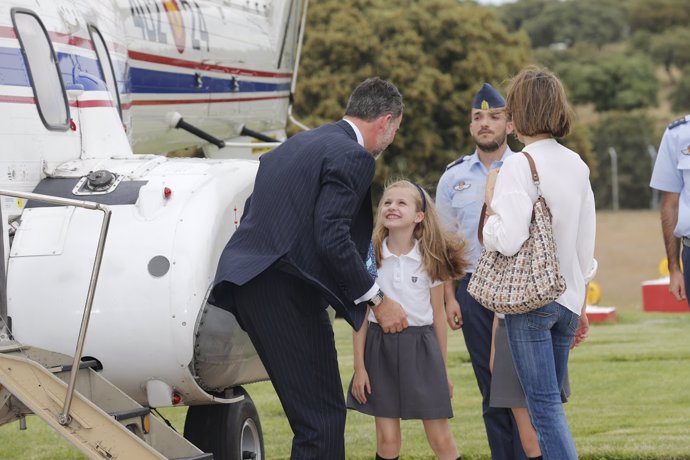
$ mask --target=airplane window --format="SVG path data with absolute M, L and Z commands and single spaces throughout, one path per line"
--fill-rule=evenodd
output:
M 68 129 L 69 116 L 67 99 L 62 80 L 60 75 L 56 57 L 46 31 L 39 19 L 30 12 L 18 10 L 13 10 L 13 17 L 14 25 L 18 37 L 30 78 L 39 114 L 44 124 L 48 129 L 61 130 Z
M 114 104 L 115 104 L 121 118 L 122 116 L 117 83 L 114 71 L 108 50 L 104 40 L 97 28 L 90 26 L 89 28 L 94 46 L 98 59 L 102 74 L 112 98 Z

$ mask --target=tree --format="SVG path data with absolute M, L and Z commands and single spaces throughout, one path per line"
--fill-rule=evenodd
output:
M 600 48 L 605 44 L 617 41 L 623 37 L 627 31 L 627 23 L 624 13 L 621 9 L 619 2 L 611 0 L 577 0 L 555 1 L 523 0 L 516 3 L 506 5 L 501 7 L 504 20 L 511 30 L 517 30 L 524 27 L 528 34 L 534 47 L 546 47 L 558 43 L 562 43 L 571 46 L 577 43 L 591 43 Z M 519 15 L 519 19 L 512 18 L 513 13 Z
M 675 27 L 665 31 L 661 34 L 655 35 L 651 38 L 650 49 L 650 54 L 655 62 L 663 65 L 673 83 L 673 76 L 671 70 L 672 66 L 683 67 L 690 64 L 690 31 L 685 27 Z
M 572 91 L 572 98 L 574 103 L 593 103 L 597 111 L 620 110 L 629 110 L 648 107 L 656 104 L 658 84 L 653 63 L 646 55 L 627 56 L 618 54 L 608 56 L 602 56 L 597 64 L 583 64 L 576 62 L 562 62 L 556 65 L 555 70 L 562 78 L 567 87 Z
M 611 160 L 608 149 L 612 147 L 616 150 L 618 161 L 618 180 L 620 208 L 637 209 L 648 208 L 650 204 L 651 192 L 649 185 L 652 168 L 651 159 L 648 152 L 648 145 L 658 146 L 661 137 L 655 126 L 654 120 L 645 112 L 611 112 L 605 115 L 593 129 L 593 143 L 598 165 L 598 173 L 592 181 L 596 202 L 599 209 L 611 207 L 612 200 L 611 183 Z
M 690 65 L 684 68 L 681 74 L 682 75 L 671 94 L 671 104 L 673 112 L 682 113 L 690 113 Z
M 660 33 L 675 26 L 685 27 L 690 21 L 690 9 L 686 0 L 632 0 L 628 9 L 628 13 L 629 23 L 632 31 L 643 30 L 647 30 L 654 33 Z
M 299 84 L 295 100 L 295 113 L 307 124 L 313 126 L 341 117 L 349 94 L 356 84 L 368 77 L 378 75 L 395 83 L 403 93 L 405 110 L 402 126 L 395 141 L 378 164 L 376 182 L 380 186 L 387 177 L 401 175 L 422 183 L 433 193 L 438 179 L 448 163 L 473 149 L 468 129 L 471 99 L 485 80 L 498 87 L 530 61 L 528 42 L 525 34 L 509 34 L 492 9 L 453 0 L 399 0 L 394 9 L 387 0 L 323 0 L 311 3 L 306 29 Z

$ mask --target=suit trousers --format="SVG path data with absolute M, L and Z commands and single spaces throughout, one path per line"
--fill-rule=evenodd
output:
M 327 311 L 321 305 L 321 292 L 296 276 L 288 274 L 272 266 L 249 282 L 233 289 L 235 315 L 243 328 L 248 334 L 264 365 L 283 407 L 294 435 L 292 444 L 291 459 L 344 459 L 344 436 L 346 413 L 343 391 L 338 365 L 333 330 Z
M 460 306 L 463 322 L 462 330 L 466 346 L 468 350 L 478 386 L 482 396 L 483 417 L 492 460 L 523 460 L 527 459 L 521 444 L 518 430 L 510 409 L 489 407 L 490 397 L 491 374 L 489 366 L 492 332 L 492 326 L 494 313 L 480 305 L 467 291 L 467 286 L 472 275 L 468 273 L 459 282 L 456 293 L 456 298 Z

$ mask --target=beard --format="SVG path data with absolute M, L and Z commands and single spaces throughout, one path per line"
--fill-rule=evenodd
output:
M 492 140 L 488 142 L 481 142 L 476 136 L 474 139 L 476 146 L 481 150 L 485 152 L 495 152 L 505 143 L 507 135 L 504 133 L 497 136 Z

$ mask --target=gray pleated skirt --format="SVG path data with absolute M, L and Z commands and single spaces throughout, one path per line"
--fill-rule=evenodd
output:
M 453 416 L 446 371 L 441 351 L 432 326 L 411 326 L 398 333 L 385 334 L 377 323 L 369 323 L 364 353 L 364 360 L 372 391 L 364 405 L 357 402 L 352 395 L 352 379 L 349 385 L 347 397 L 347 407 L 372 416 L 406 419 L 436 419 L 449 418 Z
M 494 344 L 495 350 L 491 383 L 490 392 L 490 406 L 501 408 L 526 408 L 527 406 L 525 395 L 514 366 L 509 346 L 507 333 L 504 320 L 499 318 L 494 338 Z M 566 403 L 571 393 L 567 369 L 563 387 L 561 391 L 561 400 Z

